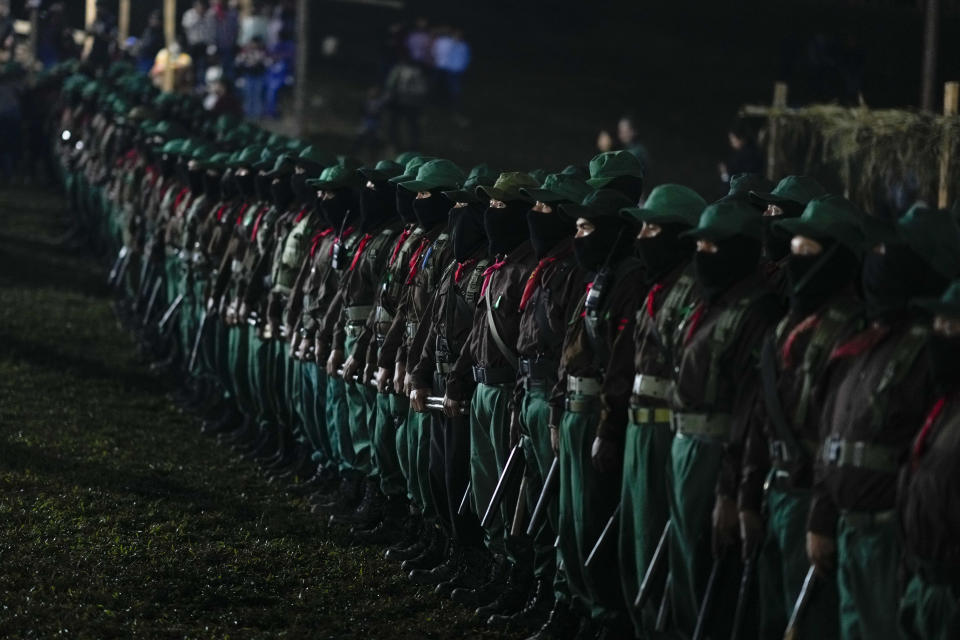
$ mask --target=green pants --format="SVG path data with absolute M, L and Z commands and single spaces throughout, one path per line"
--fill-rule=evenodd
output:
M 355 457 L 352 441 L 346 397 L 345 383 L 342 378 L 332 376 L 326 378 L 326 431 L 333 448 L 337 452 L 336 463 L 341 473 L 356 470 Z
M 956 640 L 960 634 L 960 588 L 930 583 L 915 574 L 909 582 L 900 604 L 900 621 L 905 637 L 911 640 Z
M 900 640 L 903 636 L 898 625 L 899 591 L 897 582 L 900 559 L 900 545 L 897 539 L 896 523 L 892 519 L 888 522 L 875 522 L 871 524 L 854 524 L 845 515 L 841 515 L 838 528 L 837 556 L 840 624 L 841 636 L 844 640 Z
M 275 430 L 276 426 L 276 416 L 273 410 L 273 402 L 271 385 L 273 380 L 272 370 L 274 365 L 271 341 L 262 340 L 257 329 L 250 327 L 248 331 L 249 345 L 247 367 L 248 365 L 248 377 L 249 391 L 253 400 L 254 410 L 254 415 L 261 429 Z
M 248 334 L 249 328 L 246 324 L 228 328 L 228 365 L 231 376 L 231 384 L 238 407 L 245 416 L 255 418 L 255 406 L 250 390 L 248 362 L 249 340 Z
M 527 515 L 532 516 L 546 477 L 555 458 L 550 438 L 549 425 L 549 390 L 544 386 L 533 386 L 526 391 L 520 408 L 521 426 L 523 433 L 522 442 L 527 463 L 526 468 L 526 476 L 528 485 L 527 502 Z M 534 537 L 534 573 L 536 577 L 551 581 L 556 571 L 556 552 L 554 545 L 556 536 L 557 514 L 556 502 L 553 501 L 544 520 Z
M 615 543 L 603 544 L 591 567 L 584 566 L 603 529 L 616 508 L 619 495 L 620 477 L 618 473 L 600 473 L 593 466 L 591 452 L 600 415 L 599 402 L 572 393 L 568 399 L 578 403 L 588 403 L 589 409 L 582 412 L 566 411 L 559 427 L 559 471 L 560 475 L 559 508 L 559 557 L 563 564 L 566 575 L 566 585 L 577 606 L 595 620 L 603 620 L 621 614 L 624 609 L 618 574 Z M 558 592 L 558 598 L 566 597 Z
M 337 457 L 334 453 L 326 427 L 326 379 L 325 372 L 315 361 L 303 361 L 301 368 L 301 400 L 303 405 L 304 427 L 304 441 L 312 451 L 312 460 L 318 464 L 325 467 L 333 465 Z
M 348 425 L 353 451 L 352 467 L 369 477 L 373 472 L 372 450 L 372 438 L 371 434 L 376 412 L 374 390 L 361 379 L 359 382 L 349 381 L 344 381 L 346 405 L 349 421 Z M 356 338 L 348 335 L 345 342 L 345 353 L 351 355 L 363 362 L 363 354 L 353 354 Z
M 397 424 L 405 420 L 409 408 L 407 400 L 391 392 L 387 394 L 375 393 L 375 410 L 373 436 L 374 475 L 379 477 L 381 491 L 388 496 L 400 496 L 406 494 L 406 485 L 399 461 L 396 436 Z
M 672 524 L 669 552 L 669 563 L 672 582 L 671 591 L 671 610 L 674 627 L 682 636 L 691 637 L 695 628 L 701 602 L 715 561 L 712 550 L 712 513 L 716 499 L 715 491 L 723 453 L 722 443 L 678 435 L 673 439 L 671 447 L 671 476 L 672 488 L 668 494 Z M 741 576 L 739 556 L 735 549 L 730 549 L 720 562 L 711 618 L 707 628 L 711 637 L 729 637 L 736 604 Z
M 470 409 L 471 448 L 470 459 L 472 502 L 475 511 L 482 520 L 493 495 L 501 473 L 505 466 L 509 452 L 509 408 L 510 391 L 508 385 L 494 385 L 478 384 L 472 397 Z M 484 532 L 486 546 L 496 555 L 507 555 L 506 544 L 508 513 L 512 513 L 515 505 L 509 505 L 510 496 L 505 496 L 498 513 Z
M 642 635 L 644 627 L 642 612 L 632 606 L 669 516 L 669 466 L 672 435 L 669 424 L 669 411 L 664 408 L 649 408 L 651 421 L 639 425 L 632 414 L 625 434 L 623 472 L 621 487 L 621 516 L 618 540 L 620 575 L 623 594 L 636 632 Z M 648 622 L 653 618 L 662 598 L 662 590 L 653 590 L 645 608 Z
M 408 499 L 419 508 L 423 515 L 435 515 L 434 503 L 430 489 L 429 478 L 429 435 L 430 415 L 409 410 L 407 416 L 404 428 L 407 464 L 409 468 L 405 475 Z
M 766 537 L 757 562 L 757 574 L 760 597 L 760 614 L 761 638 L 765 640 L 781 640 L 810 565 L 806 553 L 805 540 L 811 495 L 807 492 L 787 492 L 771 489 L 767 495 L 768 518 Z M 836 582 L 832 580 L 818 580 L 798 630 L 798 639 L 829 640 L 839 638 L 838 600 Z

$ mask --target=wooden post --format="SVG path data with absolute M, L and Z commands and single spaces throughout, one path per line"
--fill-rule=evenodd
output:
M 950 205 L 950 182 L 951 152 L 954 141 L 950 133 L 950 127 L 945 127 L 945 135 L 941 152 L 938 203 L 938 208 L 943 209 Z M 960 82 L 953 81 L 945 83 L 944 94 L 944 116 L 948 118 L 956 118 L 958 114 L 958 106 L 960 106 Z
M 97 11 L 96 10 L 96 0 L 86 0 L 85 9 L 85 28 L 90 30 L 96 20 Z
M 241 18 L 251 15 L 253 12 L 253 0 L 240 0 L 240 9 L 239 13 Z
M 297 20 L 297 51 L 294 96 L 294 127 L 296 136 L 303 136 L 306 131 L 306 101 L 308 72 L 309 40 L 309 0 L 298 0 L 296 20 Z
M 179 51 L 174 52 L 176 41 L 176 24 L 177 20 L 176 11 L 176 0 L 164 0 L 164 15 L 165 37 L 167 45 L 167 65 L 164 73 L 163 86 L 163 91 L 172 92 L 175 87 L 175 64 L 180 53 Z
M 131 4 L 130 0 L 119 0 L 118 15 L 118 38 L 120 46 L 124 46 L 130 34 L 130 14 Z
M 921 106 L 924 111 L 934 112 L 937 61 L 939 36 L 940 0 L 926 0 L 924 38 L 923 62 L 922 71 L 922 87 Z
M 777 176 L 777 166 L 776 161 L 778 137 L 778 124 L 776 115 L 772 114 L 769 118 L 767 154 L 767 163 L 766 178 L 772 181 L 776 180 Z M 788 85 L 783 82 L 776 82 L 774 88 L 773 102 L 772 106 L 774 110 L 785 108 L 787 105 Z

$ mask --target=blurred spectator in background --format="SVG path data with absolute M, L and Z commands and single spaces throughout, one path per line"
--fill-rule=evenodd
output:
M 103 0 L 98 0 L 96 4 L 96 18 L 88 33 L 88 38 L 82 58 L 93 70 L 103 70 L 111 63 L 112 53 L 116 45 L 117 23 L 114 15 Z
M 281 90 L 288 85 L 292 85 L 295 66 L 296 44 L 294 40 L 293 31 L 287 28 L 281 32 L 278 42 L 270 48 L 268 53 L 269 61 L 266 78 L 266 114 L 273 118 L 279 118 L 278 103 L 278 97 Z
M 419 147 L 420 133 L 420 119 L 429 90 L 428 81 L 422 65 L 404 57 L 391 71 L 386 82 L 386 93 L 390 114 L 390 142 L 396 149 L 411 149 Z M 406 128 L 407 134 L 406 142 L 401 141 L 400 127 Z
M 239 117 L 243 116 L 243 106 L 232 87 L 231 83 L 222 77 L 208 78 L 208 89 L 204 101 L 204 108 L 213 115 L 229 115 Z
M 432 47 L 432 56 L 437 72 L 441 101 L 459 115 L 461 103 L 462 87 L 462 76 L 470 64 L 471 51 L 460 30 L 447 28 L 434 39 Z
M 269 27 L 269 19 L 267 14 L 267 10 L 262 3 L 256 3 L 251 14 L 243 17 L 240 26 L 239 46 L 242 48 L 252 43 L 253 39 L 259 37 L 262 42 L 266 43 L 268 37 Z
M 608 130 L 601 130 L 597 139 L 597 149 L 601 152 L 605 152 L 617 150 L 626 150 L 639 159 L 648 173 L 649 171 L 649 154 L 646 148 L 639 139 L 635 116 L 626 113 L 619 119 L 616 129 L 616 137 L 612 136 Z
M 429 31 L 429 22 L 423 17 L 417 19 L 414 26 L 410 31 L 406 39 L 406 47 L 409 60 L 427 66 L 431 66 L 432 62 L 431 56 L 432 36 Z
M 729 152 L 725 161 L 719 163 L 718 169 L 722 183 L 729 183 L 730 176 L 745 173 L 764 174 L 764 168 L 762 155 L 753 137 L 752 131 L 743 121 L 736 121 L 728 130 L 728 138 Z
M 214 42 L 215 37 L 214 30 L 215 26 L 206 0 L 196 0 L 191 8 L 184 13 L 181 22 L 186 38 L 188 52 L 194 63 L 194 71 L 196 75 L 196 84 L 201 85 L 204 79 L 206 68 L 206 60 L 208 49 Z
M 174 70 L 174 91 L 178 92 L 189 91 L 194 87 L 193 60 L 184 49 L 182 39 L 179 35 L 169 48 L 163 48 L 158 52 L 152 68 L 149 72 L 155 86 L 162 87 L 167 65 L 172 63 Z
M 240 52 L 236 60 L 237 71 L 241 78 L 243 86 L 243 97 L 244 111 L 248 118 L 258 120 L 263 117 L 264 107 L 266 76 L 269 62 L 264 41 L 260 36 L 255 36 Z
M 380 87 L 375 86 L 368 89 L 364 106 L 363 120 L 354 144 L 354 152 L 360 154 L 370 152 L 371 160 L 375 159 L 376 154 L 382 146 L 381 133 L 382 117 L 386 101 L 386 97 Z
M 10 14 L 10 7 L 5 3 L 0 2 L 0 50 L 12 50 L 14 43 L 14 27 L 13 20 Z
M 235 1 L 229 3 L 225 0 L 213 0 L 210 10 L 211 18 L 213 24 L 214 42 L 226 78 L 232 81 L 235 77 L 235 58 L 237 54 L 237 45 L 239 34 L 239 12 Z
M 163 31 L 162 16 L 160 10 L 153 10 L 148 17 L 148 23 L 139 42 L 137 54 L 138 66 L 143 72 L 147 72 L 153 67 L 157 54 L 164 48 L 165 42 L 165 36 Z
M 41 11 L 39 18 L 38 39 L 37 43 L 39 59 L 46 69 L 67 58 L 71 52 L 71 48 L 67 46 L 67 27 L 64 15 L 64 3 L 55 1 L 48 9 Z

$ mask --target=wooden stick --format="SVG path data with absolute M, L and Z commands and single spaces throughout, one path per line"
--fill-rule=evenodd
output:
M 174 45 L 176 41 L 176 0 L 164 0 L 164 14 L 165 36 L 167 44 L 167 64 L 164 75 L 163 84 L 163 91 L 172 92 L 175 87 L 175 65 L 180 53 L 179 51 L 175 54 L 174 49 Z
M 131 5 L 130 0 L 119 0 L 118 17 L 118 40 L 121 46 L 124 45 L 130 34 L 130 9 Z
M 777 177 L 777 164 L 776 159 L 778 139 L 778 125 L 776 117 L 770 117 L 769 122 L 767 157 L 767 179 L 774 181 Z M 772 107 L 775 109 L 781 109 L 787 106 L 788 85 L 783 82 L 777 82 L 774 87 L 774 91 Z
M 942 209 L 948 207 L 950 203 L 950 180 L 951 154 L 953 143 L 953 138 L 950 134 L 950 127 L 945 127 L 945 133 L 941 152 L 938 201 L 938 207 Z M 944 117 L 956 117 L 958 113 L 958 106 L 960 106 L 960 82 L 953 81 L 945 83 L 944 94 Z
M 96 19 L 97 12 L 96 9 L 96 0 L 86 0 L 85 11 L 85 28 L 89 30 L 93 25 Z

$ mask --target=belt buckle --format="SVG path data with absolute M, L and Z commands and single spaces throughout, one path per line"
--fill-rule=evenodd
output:
M 843 447 L 843 440 L 831 439 L 826 442 L 825 451 L 825 460 L 830 464 L 835 464 L 839 461 Z
M 637 408 L 634 410 L 635 414 L 635 421 L 639 424 L 646 424 L 650 422 L 650 410 L 647 408 Z
M 789 462 L 790 460 L 788 449 L 785 442 L 778 440 L 772 440 L 770 444 L 771 453 L 773 458 L 785 462 Z

